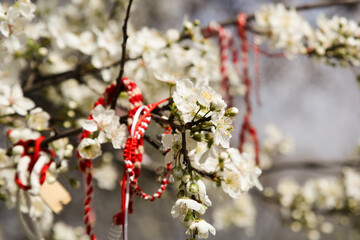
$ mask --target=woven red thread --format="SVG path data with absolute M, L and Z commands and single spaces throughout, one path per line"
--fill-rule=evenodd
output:
M 255 158 L 255 162 L 258 167 L 259 163 L 259 145 L 257 136 L 257 132 L 255 128 L 252 124 L 250 119 L 252 111 L 251 106 L 250 94 L 251 88 L 251 83 L 250 78 L 248 72 L 248 45 L 245 28 L 246 22 L 247 17 L 245 13 L 240 13 L 237 18 L 238 34 L 241 41 L 242 62 L 244 83 L 246 87 L 245 97 L 246 111 L 240 133 L 239 140 L 239 144 L 238 148 L 241 153 L 245 142 L 245 134 L 248 133 L 253 141 L 254 146 Z
M 238 60 L 237 55 L 238 55 L 236 47 L 234 46 L 231 32 L 224 28 L 220 25 L 215 22 L 211 22 L 204 32 L 205 37 L 207 35 L 215 34 L 218 36 L 220 45 L 220 66 L 221 78 L 221 82 L 220 86 L 224 93 L 224 97 L 227 101 L 230 107 L 233 106 L 233 97 L 230 93 L 230 86 L 228 74 L 228 68 L 227 66 L 229 57 L 228 56 L 230 50 L 229 49 L 231 46 L 232 59 L 232 63 L 236 69 L 238 65 Z
M 46 138 L 43 136 L 41 136 L 37 138 L 38 139 L 25 141 L 21 140 L 14 144 L 14 146 L 23 146 L 24 150 L 22 157 L 27 156 L 31 159 L 28 165 L 27 171 L 29 172 L 29 176 L 31 175 L 32 171 L 40 156 L 40 151 L 41 151 L 50 155 L 50 159 L 49 162 L 45 163 L 42 167 L 40 171 L 39 180 L 41 186 L 44 182 L 46 178 L 46 172 L 52 163 L 55 156 L 55 153 L 51 150 L 47 148 L 42 147 L 41 145 L 42 141 Z M 29 190 L 31 189 L 31 185 L 26 185 L 20 180 L 18 171 L 16 171 L 15 176 L 15 181 L 18 186 L 24 190 Z
M 82 159 L 78 152 L 76 152 L 79 160 L 79 170 L 83 173 L 84 185 L 85 197 L 83 205 L 84 207 L 84 219 L 85 229 L 87 234 L 91 240 L 97 239 L 92 230 L 92 226 L 95 222 L 95 215 L 91 207 L 91 203 L 93 195 L 94 189 L 93 185 L 92 166 L 92 159 Z M 106 89 L 102 95 L 94 104 L 93 108 L 99 105 L 101 105 L 105 107 L 111 104 L 111 100 L 113 95 L 116 88 L 116 84 L 114 83 L 109 85 Z M 80 134 L 80 140 L 81 140 L 90 136 L 90 132 L 85 130 Z M 88 119 L 92 119 L 91 113 L 88 117 Z

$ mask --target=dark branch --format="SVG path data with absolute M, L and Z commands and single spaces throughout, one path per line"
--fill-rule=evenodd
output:
M 83 129 L 81 128 L 75 128 L 77 129 L 72 129 L 67 131 L 61 132 L 63 133 L 58 133 L 53 136 L 47 138 L 43 140 L 41 144 L 42 146 L 46 146 L 47 145 L 53 141 L 57 140 L 62 138 L 71 136 L 76 135 L 81 133 Z
M 151 115 L 152 119 L 153 119 L 157 122 L 162 124 L 169 125 L 172 129 L 176 130 L 175 129 L 181 130 L 181 126 L 180 125 L 175 123 L 176 122 L 170 121 L 168 120 L 163 118 L 159 115 L 152 113 Z
M 123 30 L 123 36 L 122 51 L 122 55 L 120 65 L 120 71 L 118 76 L 116 80 L 116 88 L 114 96 L 112 101 L 111 108 L 111 109 L 115 109 L 118 96 L 119 96 L 121 88 L 121 80 L 123 76 L 124 72 L 124 68 L 126 60 L 126 45 L 128 37 L 127 32 L 127 26 L 130 15 L 130 11 L 132 3 L 133 0 L 129 0 L 129 2 L 126 13 L 122 30 Z
M 281 171 L 294 170 L 315 170 L 330 169 L 346 167 L 360 167 L 360 161 L 358 160 L 339 161 L 341 160 L 333 161 L 325 161 L 327 162 L 317 160 L 313 160 L 311 161 L 308 160 L 304 161 L 300 161 L 277 164 L 268 169 L 263 170 L 263 175 L 276 173 Z
M 151 145 L 156 149 L 159 150 L 161 146 L 153 139 L 149 136 L 148 135 L 144 135 L 144 139 Z

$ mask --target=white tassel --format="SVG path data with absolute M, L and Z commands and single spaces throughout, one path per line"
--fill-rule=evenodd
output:
M 112 225 L 109 231 L 108 236 L 108 240 L 120 240 L 122 235 L 122 225 L 118 225 L 112 224 Z

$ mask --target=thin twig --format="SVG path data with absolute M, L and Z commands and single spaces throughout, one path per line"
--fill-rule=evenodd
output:
M 156 149 L 157 149 L 159 150 L 161 146 L 153 139 L 149 136 L 148 135 L 144 135 L 144 139 Z
M 122 30 L 123 30 L 123 37 L 122 50 L 122 54 L 120 66 L 120 71 L 118 76 L 116 80 L 116 84 L 117 82 L 115 93 L 112 101 L 111 108 L 111 109 L 115 109 L 118 96 L 119 96 L 121 88 L 121 80 L 123 76 L 124 72 L 124 68 L 126 60 L 126 45 L 128 37 L 127 32 L 127 26 L 130 15 L 130 11 L 132 3 L 133 0 L 129 0 L 129 2 L 126 13 Z
M 81 133 L 83 129 L 81 128 L 75 128 L 77 129 L 73 129 L 56 134 L 53 136 L 47 138 L 42 141 L 42 146 L 44 146 L 48 144 L 53 141 L 66 137 L 79 134 Z
M 29 86 L 24 87 L 24 94 L 36 91 L 45 87 L 58 84 L 69 79 L 74 78 L 76 79 L 82 77 L 87 74 L 96 74 L 102 71 L 103 70 L 111 68 L 116 66 L 120 64 L 122 60 L 118 60 L 106 66 L 99 68 L 94 68 L 86 70 L 84 70 L 84 66 L 80 64 L 79 65 L 75 67 L 75 69 L 59 73 L 47 75 L 37 75 L 32 84 Z M 126 58 L 126 61 L 130 61 L 137 60 L 142 58 L 142 56 L 137 56 L 139 57 L 131 58 Z
M 73 78 L 77 78 L 80 74 L 80 70 L 78 69 L 74 69 L 76 70 L 72 70 L 56 74 L 55 74 L 44 76 L 39 75 L 34 81 L 34 82 L 35 83 L 28 87 L 25 87 L 23 91 L 25 94 L 28 93 L 36 91 L 40 89 L 51 85 L 58 84 L 65 80 Z
M 263 170 L 262 176 L 263 175 L 277 173 L 277 172 L 291 170 L 314 170 L 329 169 L 333 168 L 354 167 L 358 167 L 360 166 L 360 162 L 355 160 L 342 161 L 336 160 L 338 161 L 328 161 L 324 162 L 316 160 L 304 160 L 306 161 L 286 162 L 288 163 L 277 164 L 268 169 Z
M 168 125 L 173 129 L 181 130 L 181 126 L 180 125 L 175 123 L 175 122 L 167 120 L 167 119 L 162 118 L 162 116 L 152 113 L 151 116 L 151 118 L 155 120 L 157 122 L 163 124 Z

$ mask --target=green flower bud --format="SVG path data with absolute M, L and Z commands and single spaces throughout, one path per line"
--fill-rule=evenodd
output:
M 228 109 L 227 109 L 225 113 L 225 116 L 232 117 L 236 116 L 238 113 L 238 109 L 236 107 L 232 107 Z
M 199 192 L 199 188 L 197 184 L 193 183 L 191 183 L 188 189 L 189 192 L 193 194 L 197 194 Z
M 182 167 L 177 167 L 173 169 L 172 174 L 175 180 L 181 180 L 184 175 L 184 173 L 182 169 L 180 168 Z
M 188 183 L 190 181 L 191 177 L 191 175 L 187 172 L 183 175 L 182 180 L 184 183 Z

